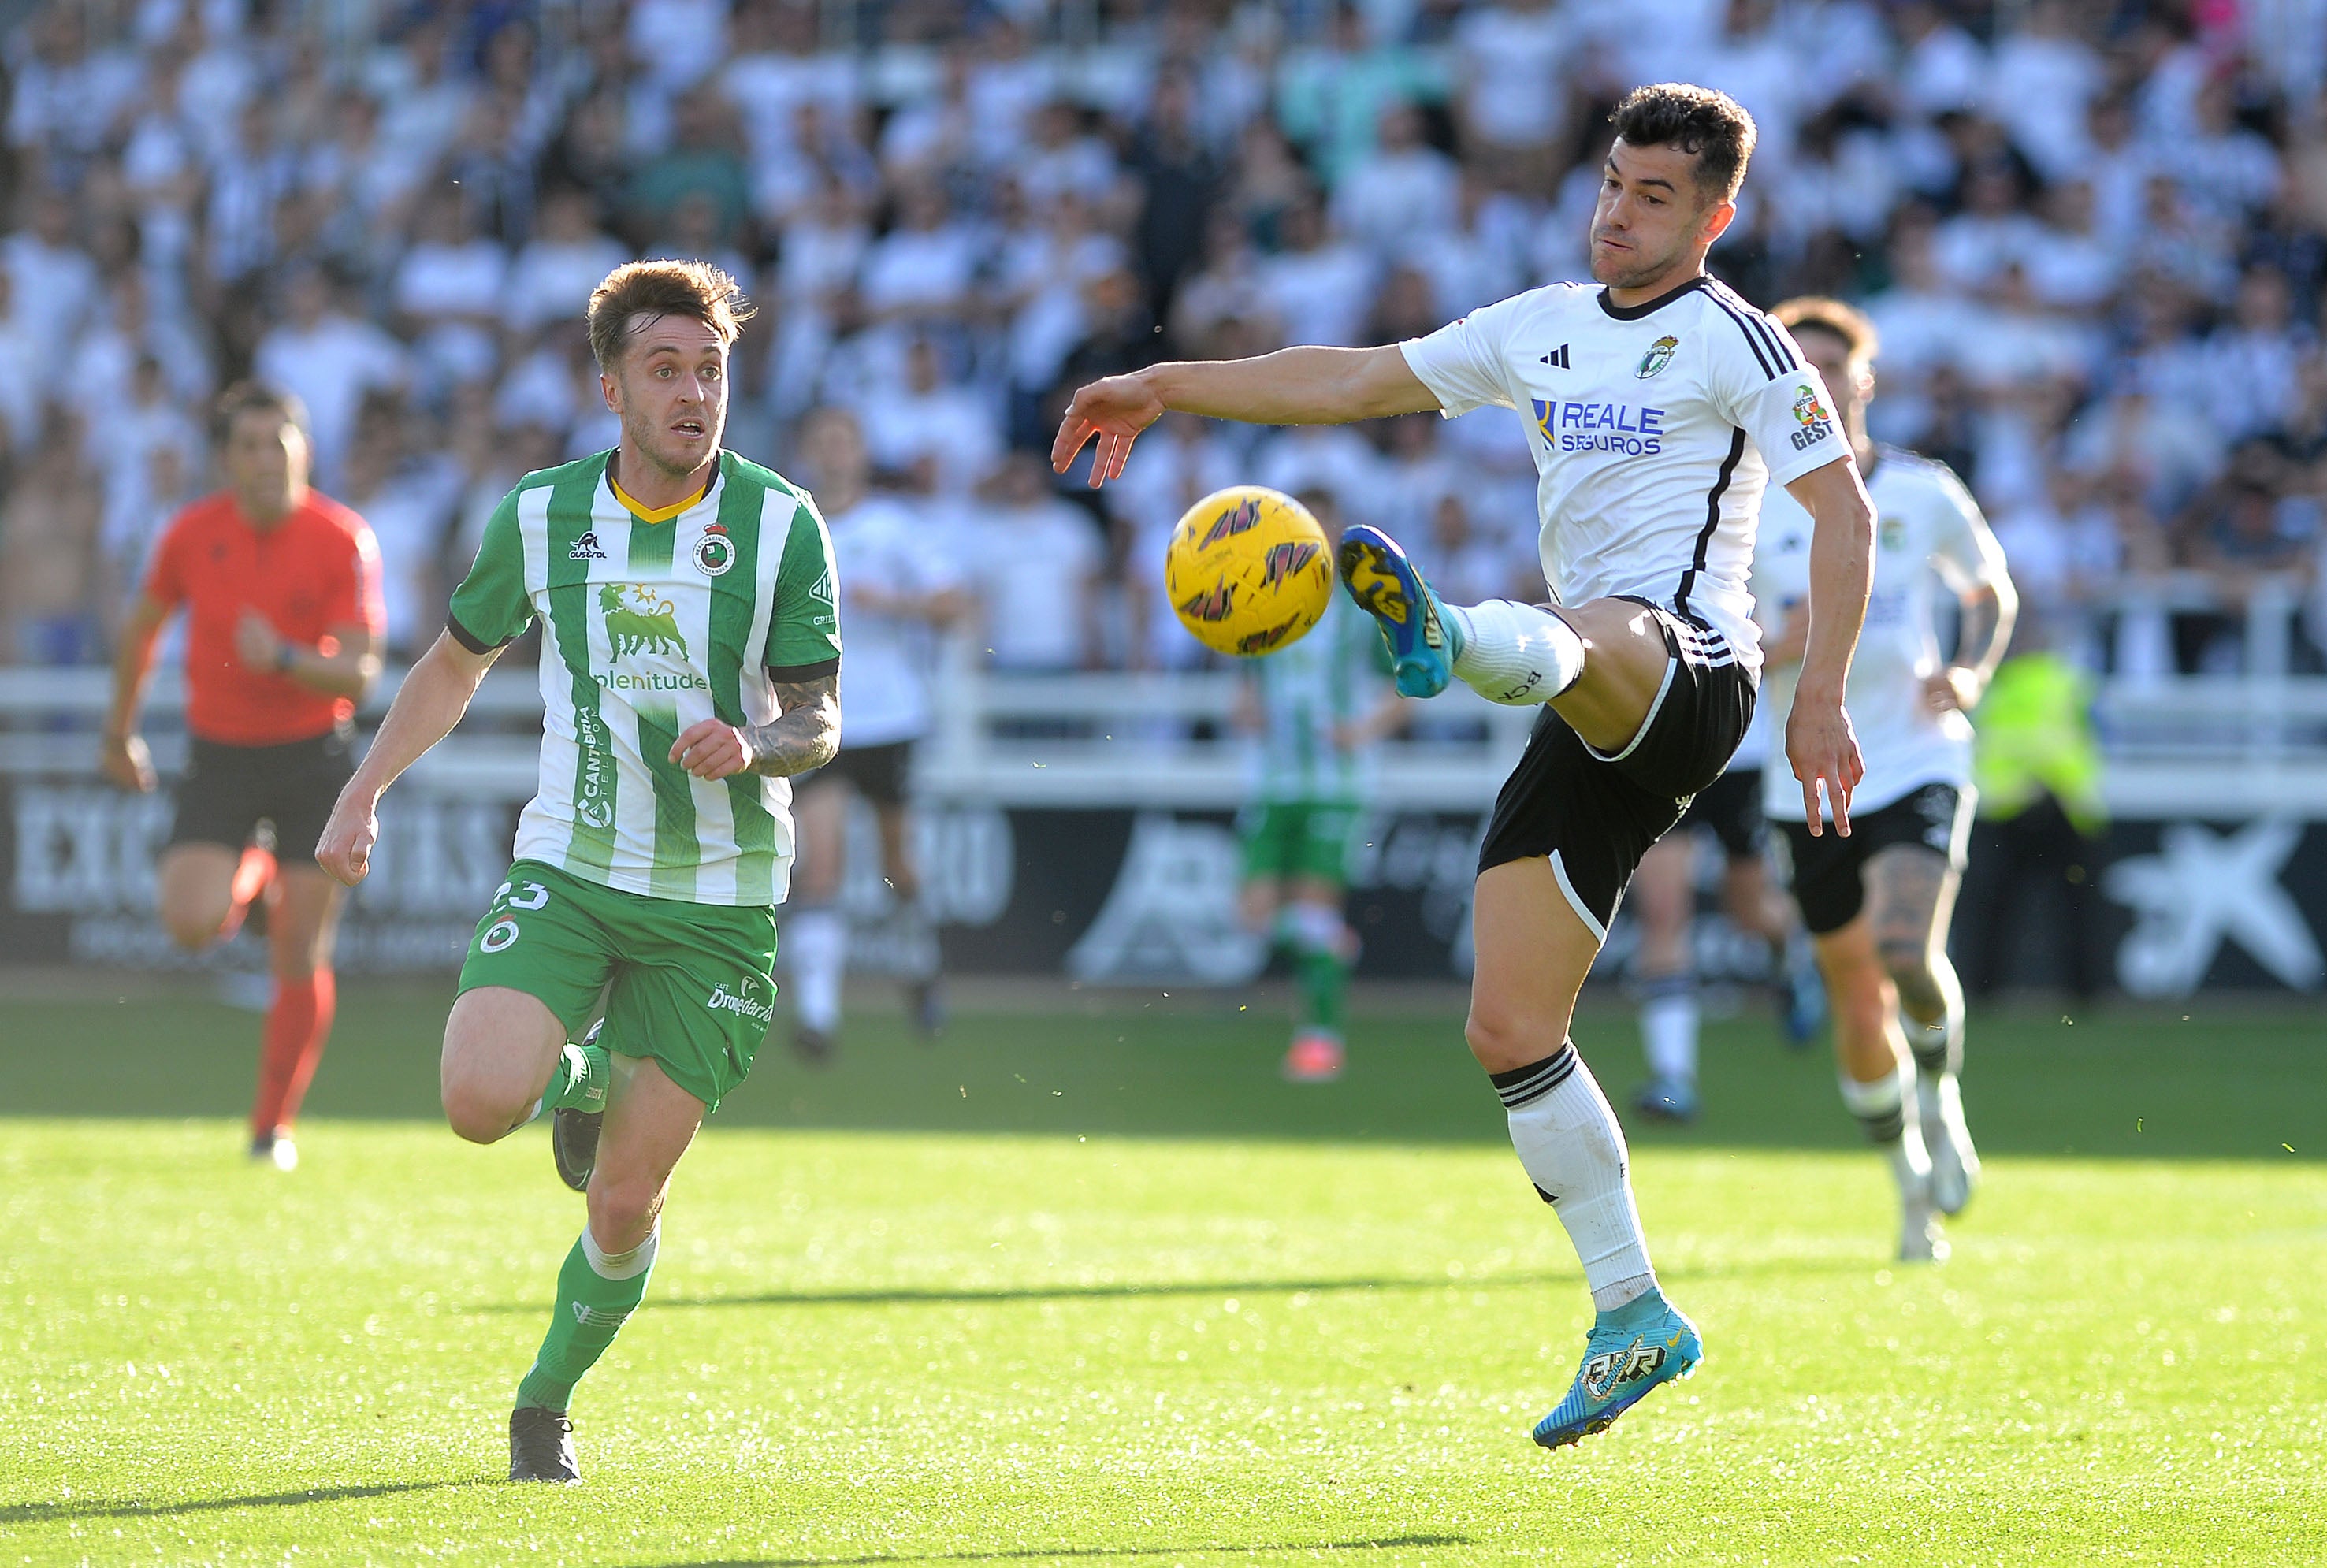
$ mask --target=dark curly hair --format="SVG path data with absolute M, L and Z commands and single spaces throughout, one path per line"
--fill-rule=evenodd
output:
M 1691 84 L 1668 82 L 1639 87 L 1622 98 L 1610 117 L 1619 138 L 1634 146 L 1669 145 L 1698 157 L 1696 173 L 1699 191 L 1724 201 L 1735 197 L 1758 138 L 1751 113 L 1725 93 Z

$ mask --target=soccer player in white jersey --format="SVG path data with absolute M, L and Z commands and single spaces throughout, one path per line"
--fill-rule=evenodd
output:
M 1695 863 L 1699 829 L 1710 831 L 1723 853 L 1722 902 L 1730 920 L 1739 930 L 1760 937 L 1768 947 L 1788 1042 L 1806 1046 L 1824 1019 L 1826 1000 L 1813 963 L 1784 895 L 1774 887 L 1767 859 L 1768 827 L 1762 804 L 1769 729 L 1767 711 L 1759 709 L 1726 771 L 1696 795 L 1676 827 L 1643 855 L 1630 889 L 1640 935 L 1631 969 L 1649 1078 L 1633 1096 L 1634 1109 L 1651 1119 L 1683 1124 L 1693 1121 L 1698 1110 L 1697 1076 L 1701 1016 L 1693 938 L 1696 903 Z
M 1975 805 L 1969 711 L 1981 698 L 2007 645 L 2018 603 L 2002 551 L 1967 490 L 1945 465 L 1870 442 L 1864 412 L 1873 394 L 1876 331 L 1862 313 L 1838 301 L 1803 297 L 1772 313 L 1793 331 L 1805 358 L 1822 372 L 1877 509 L 1878 542 L 1871 599 L 1845 700 L 1864 754 L 1853 834 L 1846 840 L 1818 832 L 1793 790 L 1768 788 L 1764 806 L 1790 842 L 1792 887 L 1829 988 L 1843 1100 L 1889 1158 L 1902 1198 L 1902 1260 L 1939 1260 L 1947 1254 L 1939 1218 L 1962 1209 L 1979 1169 L 1957 1085 L 1963 1048 L 1963 994 L 1945 946 Z M 1793 702 L 1811 584 L 1811 519 L 1784 497 L 1767 507 L 1752 581 L 1760 613 L 1774 633 L 1768 649 L 1771 714 L 1779 718 Z M 1945 589 L 1959 607 L 1958 649 L 1952 662 L 1941 658 L 1934 625 L 1934 594 Z
M 1725 766 L 1755 705 L 1759 648 L 1745 583 L 1762 493 L 1773 482 L 1790 487 L 1817 518 L 1810 635 L 1786 749 L 1805 795 L 1830 799 L 1840 832 L 1861 765 L 1841 700 L 1871 569 L 1872 509 L 1819 382 L 1781 331 L 1704 273 L 1706 251 L 1732 221 L 1755 134 L 1750 116 L 1724 94 L 1668 83 L 1637 89 L 1621 103 L 1589 236 L 1595 287 L 1558 284 L 1492 305 L 1418 341 L 1362 350 L 1305 346 L 1240 361 L 1164 364 L 1081 387 L 1063 417 L 1052 460 L 1061 472 L 1094 436 L 1093 484 L 1118 474 L 1134 438 L 1167 408 L 1272 425 L 1332 423 L 1493 404 L 1520 409 L 1539 473 L 1540 559 L 1558 606 L 1443 604 L 1388 537 L 1361 526 L 1342 535 L 1343 582 L 1385 629 L 1406 695 L 1428 697 L 1458 677 L 1493 702 L 1543 706 L 1525 755 L 1503 788 L 1483 844 L 1473 905 L 1475 966 L 1467 1039 L 1502 1098 L 1520 1162 L 1577 1247 L 1597 1312 L 1574 1385 L 1533 1435 L 1554 1448 L 1603 1429 L 1653 1387 L 1693 1370 L 1703 1354 L 1698 1330 L 1659 1290 L 1631 1188 L 1621 1127 L 1567 1036 L 1575 999 L 1637 861 Z
M 933 632 L 966 613 L 970 603 L 948 554 L 932 546 L 926 520 L 904 499 L 872 490 L 865 446 L 856 416 L 843 407 L 814 410 L 802 423 L 799 454 L 821 505 L 831 538 L 849 630 L 850 687 L 846 731 L 834 761 L 796 786 L 799 863 L 782 933 L 795 990 L 793 1050 L 805 1062 L 824 1065 L 837 1048 L 850 928 L 840 901 L 846 854 L 846 813 L 852 797 L 865 799 L 876 814 L 883 875 L 896 905 L 908 967 L 906 985 L 911 1017 L 926 1039 L 942 1028 L 938 942 L 921 919 L 919 867 L 915 860 L 907 789 L 913 749 L 931 726 L 932 706 L 928 674 L 937 659 Z
M 644 1297 L 669 1176 L 706 1116 L 746 1075 L 774 1011 L 775 905 L 783 899 L 793 850 L 789 779 L 827 761 L 837 742 L 839 640 L 829 540 L 807 492 L 722 449 L 730 350 L 747 310 L 731 277 L 697 261 L 626 263 L 590 299 L 587 330 L 621 436 L 616 449 L 526 476 L 491 517 L 471 574 L 453 596 L 446 631 L 413 667 L 322 833 L 316 859 L 344 884 L 363 879 L 378 832 L 376 806 L 392 780 L 453 728 L 500 650 L 538 618 L 544 729 L 538 792 L 519 817 L 512 869 L 479 924 L 444 1031 L 441 1095 L 449 1123 L 464 1139 L 494 1142 L 549 1106 L 559 1175 L 587 1191 L 587 1222 L 560 1271 L 549 1330 L 519 1388 L 509 1423 L 512 1480 L 579 1480 L 566 1412 L 574 1388 Z M 604 994 L 603 1019 L 580 1043 L 571 1043 Z

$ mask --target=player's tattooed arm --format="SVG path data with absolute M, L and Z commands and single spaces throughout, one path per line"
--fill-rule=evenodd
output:
M 780 707 L 778 717 L 767 723 L 736 727 L 715 717 L 697 722 L 678 735 L 670 748 L 668 761 L 697 777 L 714 781 L 749 770 L 773 776 L 792 776 L 810 770 L 829 761 L 836 751 L 840 722 L 837 671 L 806 679 L 774 682 L 772 689 Z
M 752 771 L 783 778 L 807 772 L 829 761 L 837 751 L 840 723 L 837 673 L 804 681 L 775 683 L 773 689 L 780 712 L 774 721 L 745 730 Z

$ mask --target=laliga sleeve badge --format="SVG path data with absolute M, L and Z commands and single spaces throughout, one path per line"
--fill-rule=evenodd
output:
M 736 547 L 720 523 L 713 522 L 706 525 L 703 536 L 695 546 L 693 558 L 696 569 L 706 576 L 715 578 L 727 573 L 736 562 Z

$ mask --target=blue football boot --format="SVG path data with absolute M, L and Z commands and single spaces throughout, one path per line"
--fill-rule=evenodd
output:
M 1654 1289 L 1621 1308 L 1600 1313 L 1589 1335 L 1584 1361 L 1565 1398 L 1533 1429 L 1533 1441 L 1545 1448 L 1565 1447 L 1604 1430 L 1654 1387 L 1692 1375 L 1703 1358 L 1702 1340 L 1696 1325 Z
M 1338 554 L 1339 574 L 1355 602 L 1377 620 L 1394 658 L 1396 688 L 1403 695 L 1418 698 L 1435 697 L 1451 684 L 1453 661 L 1460 655 L 1459 633 L 1443 611 L 1444 608 L 1397 543 L 1371 527 L 1353 526 L 1341 534 Z

